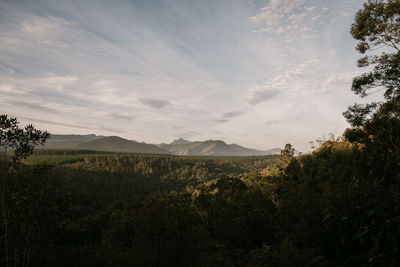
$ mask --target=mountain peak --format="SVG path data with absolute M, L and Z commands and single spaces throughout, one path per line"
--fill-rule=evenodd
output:
M 178 145 L 191 143 L 191 141 L 183 139 L 184 138 L 179 138 L 170 143 L 172 145 Z

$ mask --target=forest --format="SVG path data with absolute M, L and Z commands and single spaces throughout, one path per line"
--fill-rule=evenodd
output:
M 120 153 L 79 150 L 32 150 L 47 140 L 48 133 L 36 130 L 31 124 L 20 130 L 14 120 L 3 114 L 0 121 L 1 148 L 11 147 L 14 152 L 3 155 L 0 162 L 1 213 L 0 226 L 0 266 L 11 266 L 400 266 L 400 0 L 369 0 L 360 9 L 351 28 L 351 34 L 358 43 L 356 49 L 363 55 L 357 64 L 367 72 L 354 78 L 351 90 L 362 98 L 379 87 L 383 93 L 383 101 L 351 106 L 344 114 L 350 126 L 340 137 L 320 141 L 313 152 L 295 156 L 293 147 L 288 143 L 279 155 L 246 157 L 207 157 Z M 384 47 L 383 52 L 377 52 L 380 47 Z

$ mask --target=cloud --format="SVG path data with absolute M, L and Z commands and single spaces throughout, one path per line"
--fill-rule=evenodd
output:
M 108 132 L 119 133 L 127 133 L 127 131 L 121 130 L 116 129 L 116 128 L 101 126 L 94 128 L 98 130 L 103 130 Z
M 226 123 L 230 121 L 229 119 L 215 119 L 214 121 L 218 123 Z
M 16 50 L 22 43 L 23 45 L 23 41 L 18 38 L 7 36 L 4 36 L 0 37 L 0 51 L 11 51 Z
M 315 15 L 311 16 L 310 14 L 315 14 L 320 11 L 314 6 L 310 6 L 310 0 L 271 0 L 267 5 L 259 10 L 258 14 L 249 17 L 248 19 L 251 24 L 259 28 L 255 32 L 268 33 L 267 37 L 275 39 L 278 38 L 288 44 L 298 40 L 308 39 L 312 39 L 317 37 L 316 31 L 314 30 L 315 26 L 311 17 L 316 17 Z
M 245 112 L 237 110 L 236 111 L 232 111 L 223 113 L 220 119 L 215 119 L 212 121 L 219 123 L 225 123 L 229 122 L 232 118 L 238 117 L 245 114 Z
M 185 128 L 184 126 L 180 125 L 171 125 L 171 129 L 176 129 L 181 130 Z
M 223 117 L 226 118 L 231 118 L 243 115 L 245 113 L 241 111 L 230 111 L 232 112 L 227 112 L 222 114 Z
M 257 104 L 270 100 L 278 95 L 280 92 L 274 88 L 269 86 L 270 85 L 262 85 L 254 88 L 249 91 L 249 96 L 247 100 L 250 104 Z
M 280 122 L 279 120 L 271 120 L 266 122 L 265 121 L 265 125 L 269 125 L 276 124 Z
M 0 69 L 4 71 L 9 74 L 13 74 L 15 73 L 15 69 L 14 71 L 13 69 L 2 64 L 0 64 Z
M 99 89 L 105 88 L 106 86 L 106 88 L 111 86 L 112 82 L 108 80 L 102 80 L 98 81 L 94 83 L 93 82 L 93 87 Z
M 33 16 L 26 20 L 21 22 L 21 27 L 22 31 L 36 38 L 42 38 L 47 37 L 50 35 L 59 33 L 63 27 L 71 24 L 66 20 L 64 18 L 51 16 L 45 17 Z
M 320 14 L 312 17 L 312 22 L 314 23 L 318 20 L 324 17 L 323 16 L 323 15 Z
M 343 9 L 339 11 L 339 15 L 345 17 L 349 17 L 353 16 L 353 13 L 351 9 L 347 8 L 345 9 Z
M 55 88 L 59 90 L 61 90 L 68 86 L 70 86 L 76 82 L 78 78 L 78 77 L 70 75 L 61 76 L 53 74 L 49 74 L 48 76 L 42 79 L 43 84 L 44 84 L 47 86 Z
M 14 86 L 7 84 L 0 84 L 0 92 L 4 93 L 13 94 L 21 94 L 21 95 L 26 93 L 23 89 L 19 88 L 17 88 Z
M 40 111 L 46 113 L 58 113 L 58 111 L 54 109 L 46 107 L 42 105 L 34 103 L 22 102 L 15 101 L 11 101 L 11 104 L 14 105 L 24 108 L 32 109 L 33 110 Z
M 200 135 L 202 134 L 196 131 L 186 131 L 188 132 L 181 133 L 177 135 L 180 138 L 189 139 Z
M 42 123 L 52 125 L 62 126 L 70 128 L 78 129 L 97 130 L 104 130 L 108 132 L 121 133 L 126 133 L 126 131 L 119 130 L 114 128 L 101 126 L 89 126 L 85 125 L 75 124 L 64 123 L 46 120 L 38 119 L 27 117 L 22 117 L 20 118 L 29 122 L 29 123 L 34 122 Z
M 313 60 L 308 60 L 307 62 L 299 64 L 288 64 L 286 70 L 280 72 L 263 84 L 253 87 L 247 91 L 247 101 L 251 104 L 258 104 L 270 100 L 283 93 L 287 96 L 289 95 L 294 96 L 301 96 L 315 91 L 320 81 L 314 74 L 314 66 L 319 61 Z
M 307 0 L 271 0 L 265 7 L 261 8 L 259 14 L 248 18 L 252 24 L 259 24 L 264 23 L 270 27 L 280 25 L 282 21 L 286 19 L 292 13 L 300 8 Z
M 171 105 L 169 101 L 153 98 L 142 98 L 138 100 L 145 105 L 155 109 L 161 109 L 169 105 Z
M 96 127 L 92 127 L 81 125 L 65 123 L 57 122 L 46 120 L 38 119 L 27 117 L 22 117 L 20 118 L 28 121 L 31 122 L 31 121 L 36 122 L 48 124 L 62 126 L 71 127 L 69 128 L 87 129 L 92 130 L 99 129 Z
M 330 87 L 346 87 L 350 88 L 353 78 L 360 74 L 362 72 L 357 71 L 356 72 L 352 72 L 342 73 L 330 76 L 326 81 L 325 84 L 325 86 Z
M 122 121 L 130 121 L 134 120 L 134 118 L 130 116 L 128 116 L 117 114 L 108 114 L 107 116 L 113 119 L 119 120 Z

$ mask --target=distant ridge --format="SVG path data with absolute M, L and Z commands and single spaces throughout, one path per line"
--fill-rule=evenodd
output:
M 208 141 L 197 142 L 193 142 L 182 144 L 161 144 L 160 146 L 165 149 L 176 155 L 190 155 L 225 156 L 249 156 L 266 155 L 277 154 L 275 149 L 265 151 L 247 148 L 234 144 L 227 144 L 221 140 L 206 140 Z
M 94 134 L 84 135 L 72 135 L 74 134 L 66 135 L 60 135 L 52 134 L 45 144 L 42 148 L 50 149 L 71 148 L 76 148 L 79 144 L 102 138 L 105 136 L 98 136 Z
M 157 145 L 129 140 L 116 136 L 110 136 L 108 137 L 91 134 L 89 135 L 51 135 L 51 137 L 43 148 L 48 149 L 81 149 L 101 151 L 139 153 L 165 154 L 199 156 L 254 156 L 279 154 L 281 149 L 279 148 L 275 148 L 268 150 L 260 150 L 248 148 L 235 144 L 228 144 L 221 140 L 212 140 L 191 142 L 182 138 L 178 138 L 169 144 L 161 144 Z
M 84 143 L 78 145 L 77 148 L 82 149 L 94 150 L 103 151 L 121 152 L 140 153 L 165 154 L 171 154 L 169 151 L 155 145 L 143 143 L 139 143 L 134 141 L 127 140 L 117 136 L 109 136 L 111 137 L 106 137 L 94 140 Z

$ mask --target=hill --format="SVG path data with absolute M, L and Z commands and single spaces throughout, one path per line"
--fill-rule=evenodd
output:
M 208 141 L 197 142 L 193 142 L 182 144 L 165 144 L 159 145 L 163 148 L 176 155 L 193 155 L 216 156 L 247 156 L 266 155 L 277 154 L 280 150 L 276 153 L 275 149 L 264 151 L 243 147 L 235 144 L 227 144 L 221 140 L 206 140 Z
M 76 148 L 81 149 L 95 150 L 102 151 L 128 152 L 135 153 L 142 153 L 163 154 L 171 154 L 170 152 L 162 148 L 155 145 L 143 143 L 139 143 L 134 141 L 127 140 L 117 136 L 109 136 L 111 137 L 106 137 L 79 144 Z
M 265 151 L 248 148 L 235 144 L 228 144 L 221 140 L 212 140 L 192 142 L 181 138 L 175 140 L 169 144 L 164 144 L 157 145 L 138 142 L 133 140 L 129 140 L 116 136 L 107 137 L 92 134 L 88 135 L 51 135 L 51 139 L 41 148 L 48 149 L 80 149 L 101 151 L 122 152 L 143 153 L 166 154 L 182 155 L 201 156 L 253 156 L 279 154 L 280 152 L 280 148 L 275 148 Z
M 51 149 L 72 148 L 76 148 L 79 144 L 99 139 L 105 137 L 103 136 L 98 136 L 94 134 L 84 135 L 60 135 L 52 134 L 45 144 L 42 148 Z

